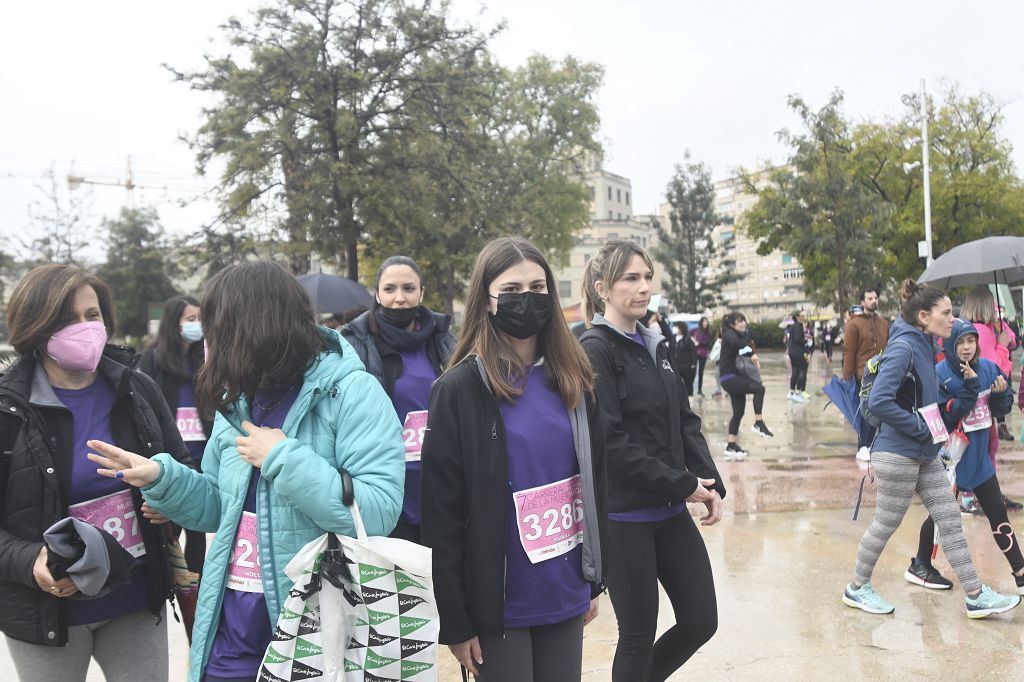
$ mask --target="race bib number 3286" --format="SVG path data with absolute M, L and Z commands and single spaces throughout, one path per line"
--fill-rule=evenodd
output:
M 535 564 L 565 554 L 582 542 L 584 527 L 584 506 L 580 476 L 576 475 L 561 481 L 513 493 L 520 540 L 528 559 Z

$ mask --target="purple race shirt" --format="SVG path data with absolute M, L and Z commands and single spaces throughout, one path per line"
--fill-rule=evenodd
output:
M 206 678 L 242 678 L 255 679 L 264 655 L 273 635 L 273 630 L 263 593 L 225 589 L 220 620 L 205 672 Z M 251 410 L 252 422 L 257 425 L 272 428 L 281 428 L 298 394 L 299 385 L 290 388 L 257 392 Z M 261 471 L 253 466 L 243 508 L 243 512 L 257 513 L 257 491 Z M 237 554 L 240 548 L 235 546 L 233 554 Z M 257 548 L 245 548 L 246 552 Z
M 201 468 L 201 463 L 207 440 L 202 429 L 202 425 L 198 412 L 193 381 L 184 381 L 180 387 L 177 414 L 175 415 L 179 431 L 196 465 Z
M 403 425 L 403 437 L 406 443 L 407 462 L 406 467 L 405 490 L 401 520 L 409 524 L 420 525 L 420 487 L 421 465 L 419 458 L 419 451 L 422 445 L 422 429 L 425 425 L 431 387 L 437 375 L 424 346 L 414 352 L 404 352 L 400 354 L 403 366 L 402 374 L 395 383 L 392 399 L 396 412 Z
M 574 492 L 578 491 L 579 469 L 567 410 L 559 394 L 548 386 L 545 368 L 541 365 L 529 368 L 525 391 L 513 404 L 505 403 L 500 407 L 505 427 L 510 492 L 507 499 L 505 552 L 506 560 L 506 588 L 503 625 L 509 628 L 522 628 L 558 623 L 585 613 L 590 604 L 590 586 L 582 576 L 582 546 L 577 544 L 564 553 L 559 553 L 582 522 L 582 506 L 573 504 Z M 537 547 L 547 544 L 549 558 Z M 531 549 L 532 562 L 526 548 Z
M 85 441 L 93 439 L 114 443 L 110 426 L 110 415 L 115 399 L 115 392 L 108 379 L 101 373 L 97 373 L 95 381 L 89 386 L 81 389 L 64 389 L 53 387 L 54 394 L 72 414 L 73 422 L 72 462 L 69 507 L 69 514 L 78 516 L 118 538 L 123 547 L 129 543 L 122 540 L 136 539 L 130 545 L 138 551 L 141 535 L 139 521 L 130 502 L 130 488 L 121 481 L 100 476 L 96 472 L 96 465 L 85 457 L 90 451 Z M 68 605 L 69 625 L 84 625 L 112 619 L 147 607 L 147 572 L 144 559 L 137 562 L 130 584 L 116 589 L 102 597 L 89 600 L 68 599 L 63 601 Z M 100 499 L 118 493 L 124 498 L 111 505 Z M 90 514 L 90 510 L 102 510 L 110 513 Z

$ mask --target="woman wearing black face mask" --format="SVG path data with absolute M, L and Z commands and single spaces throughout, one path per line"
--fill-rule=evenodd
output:
M 421 271 L 413 259 L 405 256 L 393 256 L 386 259 L 379 268 L 376 279 L 376 305 L 343 327 L 340 332 L 355 349 L 368 372 L 380 382 L 391 399 L 403 427 L 407 461 L 403 510 L 392 536 L 420 543 L 420 453 L 427 420 L 427 409 L 431 386 L 450 358 L 455 341 L 449 330 L 450 316 L 431 311 L 421 304 L 424 292 Z
M 463 332 L 447 372 L 436 383 L 431 395 L 429 425 L 423 451 L 423 539 L 433 550 L 433 576 L 440 617 L 440 640 L 476 679 L 491 682 L 533 682 L 580 679 L 583 627 L 597 615 L 597 597 L 603 589 L 604 477 L 604 438 L 592 392 L 593 376 L 588 360 L 562 320 L 554 319 L 560 309 L 553 274 L 538 249 L 522 238 L 504 238 L 489 243 L 478 257 L 469 287 Z

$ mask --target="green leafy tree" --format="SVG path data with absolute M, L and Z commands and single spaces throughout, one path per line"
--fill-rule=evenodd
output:
M 120 333 L 138 338 L 147 334 L 149 304 L 163 301 L 177 293 L 172 283 L 173 267 L 169 258 L 164 233 L 155 210 L 148 208 L 140 209 L 124 208 L 116 219 L 103 221 L 103 227 L 107 233 L 108 246 L 106 263 L 99 268 L 99 274 L 110 286 L 113 291 Z
M 778 248 L 796 257 L 802 267 L 805 293 L 818 304 L 831 305 L 836 312 L 844 310 L 855 297 L 860 285 L 879 282 L 882 269 L 881 242 L 887 237 L 891 223 L 891 206 L 866 187 L 857 171 L 852 127 L 842 112 L 843 94 L 837 89 L 821 109 L 814 110 L 798 96 L 788 98 L 789 107 L 800 117 L 803 127 L 800 132 L 780 131 L 778 138 L 791 149 L 787 165 L 760 173 L 744 175 L 745 190 L 758 196 L 758 202 L 743 216 L 741 227 L 758 242 L 758 253 L 765 256 Z
M 279 0 L 273 5 L 256 10 L 248 21 L 233 18 L 224 27 L 233 52 L 227 56 L 208 59 L 204 70 L 176 74 L 194 89 L 214 95 L 216 103 L 205 111 L 206 121 L 192 141 L 202 171 L 216 158 L 225 161 L 219 187 L 222 222 L 261 220 L 290 243 L 292 271 L 302 271 L 311 249 L 343 262 L 349 278 L 358 279 L 358 245 L 369 237 L 364 204 L 383 175 L 395 168 L 394 138 L 415 129 L 410 116 L 414 104 L 442 85 L 433 66 L 438 59 L 472 59 L 484 40 L 473 28 L 450 26 L 447 5 L 425 0 Z
M 735 263 L 732 259 L 718 258 L 718 248 L 713 238 L 713 230 L 720 221 L 714 210 L 715 193 L 710 170 L 703 162 L 692 161 L 688 151 L 684 156 L 685 164 L 676 164 L 674 173 L 666 188 L 666 198 L 670 205 L 669 225 L 654 224 L 658 242 L 652 253 L 665 269 L 664 289 L 677 309 L 692 312 L 702 311 L 717 306 L 722 300 L 720 293 L 723 287 L 736 280 Z

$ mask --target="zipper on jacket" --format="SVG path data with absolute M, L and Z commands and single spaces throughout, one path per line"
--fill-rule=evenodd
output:
M 492 440 L 497 440 L 497 436 L 496 419 L 492 420 L 492 424 L 491 435 Z

